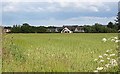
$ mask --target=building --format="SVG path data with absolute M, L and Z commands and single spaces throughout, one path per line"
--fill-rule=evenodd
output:
M 74 32 L 85 32 L 82 26 L 79 26 L 75 28 Z
M 70 26 L 67 25 L 66 27 L 65 25 L 62 27 L 56 27 L 52 26 L 48 27 L 47 32 L 56 33 L 77 33 L 84 32 L 84 30 L 83 26 L 74 25 L 72 26 L 68 25 Z
M 61 32 L 62 33 L 72 33 L 71 29 L 70 31 L 66 26 Z
M 60 32 L 62 32 L 60 31 L 64 28 L 62 27 L 58 27 L 50 26 L 47 28 L 47 32 L 52 32 L 50 33 L 56 32 L 54 33 Z
M 65 29 L 69 28 L 67 29 L 74 33 L 76 33 L 85 32 L 83 26 L 74 25 L 72 26 L 63 26 L 64 30 Z
M 11 32 L 11 27 L 4 27 L 3 32 L 7 33 Z

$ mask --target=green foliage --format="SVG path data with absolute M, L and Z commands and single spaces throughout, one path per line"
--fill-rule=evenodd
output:
M 107 26 L 109 28 L 114 28 L 114 24 L 111 22 L 109 22 Z
M 25 23 L 21 26 L 19 25 L 13 25 L 12 29 L 11 30 L 12 33 L 41 33 L 46 32 L 46 28 L 43 26 L 36 27 L 34 26 L 30 26 L 29 24 Z
M 85 24 L 84 29 L 87 34 L 88 33 L 117 33 L 118 32 L 117 29 L 118 31 L 117 27 L 118 28 L 117 24 L 112 25 L 114 24 L 111 22 L 110 21 L 106 27 L 106 25 L 102 25 L 97 23 L 94 23 L 96 24 L 91 26 L 87 25 L 87 27 Z
M 117 33 L 118 31 L 118 23 L 115 23 L 109 22 L 108 25 L 103 25 L 98 23 L 94 23 L 96 24 L 91 26 L 89 25 L 84 25 L 83 27 L 85 31 L 85 33 Z M 24 23 L 22 26 L 18 25 L 13 25 L 13 26 L 11 30 L 12 33 L 51 33 L 49 31 L 50 27 L 51 29 L 56 27 L 52 26 L 47 27 L 41 26 L 37 26 L 39 27 L 33 26 L 28 25 L 30 24 Z

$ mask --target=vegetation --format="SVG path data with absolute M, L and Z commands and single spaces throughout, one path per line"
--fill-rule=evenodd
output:
M 28 25 L 30 24 L 24 23 L 22 26 L 18 25 L 13 25 L 12 29 L 11 27 L 11 32 L 14 33 L 37 33 L 35 32 L 40 33 L 46 32 L 46 28 L 43 26 L 38 27 L 32 26 Z
M 86 25 L 84 27 L 85 32 L 88 33 L 117 33 L 118 31 L 118 26 L 117 25 L 112 23 L 113 22 L 109 22 L 107 26 L 104 25 L 104 26 L 100 24 L 96 23 L 96 24 L 92 26 Z
M 117 45 L 118 44 L 113 41 L 109 40 L 110 41 L 105 40 L 105 38 L 107 39 L 112 38 L 117 36 L 117 33 L 94 33 L 82 33 L 74 34 L 76 33 L 70 34 L 58 34 L 54 33 L 50 34 L 44 34 L 10 34 L 4 35 L 3 54 L 3 66 L 2 71 L 5 72 L 92 72 L 97 69 L 102 69 L 100 68 L 96 68 L 100 65 L 93 60 L 99 57 L 97 56 L 99 56 L 106 53 L 107 50 L 112 50 L 112 53 L 116 53 L 113 50 L 116 50 Z M 106 71 L 110 72 L 114 72 L 118 71 L 118 68 L 109 68 L 105 70 L 102 71 L 106 72 Z M 101 40 L 103 39 L 104 41 Z
M 0 25 L 0 73 L 3 71 L 1 70 L 2 68 L 2 27 Z
M 110 22 L 106 25 L 103 25 L 98 23 L 94 23 L 96 24 L 91 26 L 89 25 L 84 25 L 83 28 L 86 34 L 87 33 L 117 33 L 119 29 L 119 26 L 117 22 L 115 23 Z M 37 26 L 39 27 L 35 26 L 31 26 L 27 23 L 22 24 L 24 25 L 13 25 L 13 27 L 11 27 L 11 33 L 48 33 L 49 32 L 48 29 L 50 28 L 54 28 L 55 30 L 55 27 L 53 26 L 46 27 L 44 26 Z M 8 28 L 10 28 L 9 26 Z M 60 30 L 59 32 L 61 32 Z

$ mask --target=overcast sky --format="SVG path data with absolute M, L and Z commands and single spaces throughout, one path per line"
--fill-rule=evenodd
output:
M 32 25 L 36 25 L 38 26 L 42 25 L 47 26 L 51 25 L 58 26 L 73 24 L 83 25 L 88 24 L 100 23 L 105 25 L 110 21 L 114 22 L 116 16 L 118 11 L 118 0 L 111 0 L 108 2 L 104 0 L 105 1 L 100 0 L 96 1 L 97 0 L 88 1 L 78 0 L 80 1 L 75 0 L 74 2 L 69 0 L 66 1 L 62 0 L 61 1 L 49 0 L 42 1 L 40 0 L 31 0 L 27 1 L 27 0 L 22 1 L 18 0 L 6 0 L 6 2 L 4 1 L 2 2 L 2 6 L 0 6 L 0 7 L 2 10 L 2 12 L 1 11 L 0 14 L 2 13 L 1 18 L 2 16 L 2 24 L 5 25 L 11 25 L 11 26 L 15 24 L 19 24 L 28 23 Z

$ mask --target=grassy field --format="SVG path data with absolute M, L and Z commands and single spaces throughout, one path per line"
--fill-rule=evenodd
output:
M 99 58 L 99 55 L 104 55 L 102 54 L 106 53 L 106 50 L 112 50 L 112 53 L 116 53 L 116 51 L 117 43 L 110 41 L 103 42 L 102 39 L 104 38 L 108 39 L 112 37 L 116 37 L 117 35 L 117 33 L 106 33 L 100 34 L 94 33 L 88 34 L 90 33 L 80 33 L 74 34 L 76 33 L 70 34 L 54 34 L 50 33 L 52 34 L 8 34 L 4 35 L 3 52 L 3 68 L 2 68 L 4 72 L 28 72 L 26 71 L 33 72 L 93 72 L 97 67 L 106 63 L 106 62 L 99 64 L 94 61 L 94 59 Z M 117 68 L 113 68 L 104 70 L 102 71 L 117 71 Z
M 0 26 L 0 74 L 2 71 L 1 72 L 2 67 L 2 28 Z

